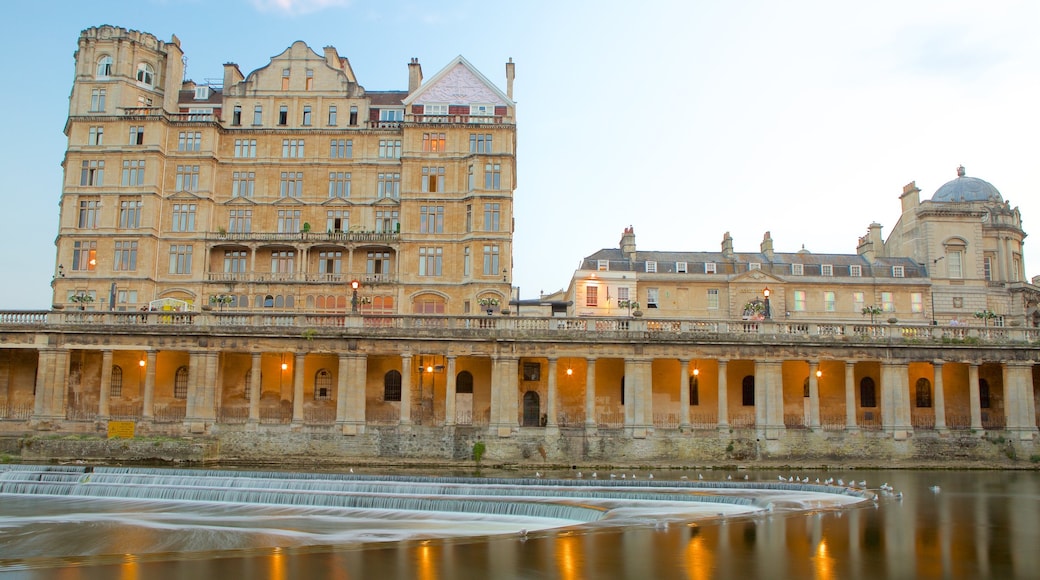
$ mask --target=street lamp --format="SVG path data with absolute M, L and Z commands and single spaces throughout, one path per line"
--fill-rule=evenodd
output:
M 771 318 L 770 301 L 769 301 L 771 290 L 766 286 L 763 291 L 764 301 L 765 306 L 764 315 L 766 319 Z
M 352 313 L 358 313 L 358 289 L 360 285 L 359 281 L 355 279 L 351 281 L 352 294 L 351 303 Z

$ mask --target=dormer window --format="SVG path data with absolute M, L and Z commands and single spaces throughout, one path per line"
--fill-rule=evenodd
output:
M 597 271 L 609 271 L 609 260 L 597 260 Z
M 400 109 L 380 109 L 380 121 L 403 121 L 403 111 Z
M 804 274 L 804 264 L 791 264 L 791 274 L 793 275 L 800 276 Z
M 211 92 L 211 88 L 208 86 L 197 86 L 195 89 L 195 93 L 194 100 L 208 100 L 210 96 Z
M 470 104 L 470 121 L 478 123 L 483 122 L 488 122 L 490 117 L 494 116 L 494 104 Z
M 833 265 L 829 264 L 822 264 L 821 267 L 821 276 L 833 276 Z
M 140 83 L 150 87 L 153 86 L 154 78 L 154 69 L 147 63 L 142 63 L 138 65 L 136 80 Z
M 688 269 L 688 265 L 687 262 L 676 262 L 675 267 L 675 271 L 678 273 L 687 273 Z
M 424 115 L 429 117 L 448 116 L 448 104 L 424 104 Z M 429 121 L 432 119 L 427 119 L 425 120 Z
M 862 265 L 850 265 L 849 273 L 850 277 L 862 277 Z
M 717 270 L 716 267 L 716 263 L 712 262 L 708 262 L 704 264 L 704 272 L 707 274 L 715 274 Z
M 904 266 L 892 266 L 892 276 L 895 278 L 904 278 Z
M 647 261 L 645 267 L 645 271 L 648 273 L 657 273 L 657 261 Z
M 99 79 L 107 78 L 111 76 L 113 60 L 111 56 L 105 55 L 98 60 L 96 73 L 96 77 Z

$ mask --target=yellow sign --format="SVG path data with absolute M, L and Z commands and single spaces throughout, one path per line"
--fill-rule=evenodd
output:
M 135 422 L 131 421 L 108 421 L 108 438 L 134 438 L 135 434 Z

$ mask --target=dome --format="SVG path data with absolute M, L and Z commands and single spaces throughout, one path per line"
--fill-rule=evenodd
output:
M 990 201 L 1003 201 L 999 191 L 991 184 L 981 179 L 965 176 L 965 167 L 959 166 L 957 172 L 957 178 L 948 182 L 939 188 L 932 197 L 930 201 L 941 202 L 967 202 Z

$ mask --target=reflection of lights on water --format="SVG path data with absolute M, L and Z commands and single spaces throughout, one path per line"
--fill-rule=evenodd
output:
M 418 548 L 417 563 L 417 578 L 424 580 L 432 579 L 437 577 L 435 569 L 434 555 L 429 540 L 424 540 Z
M 826 539 L 821 539 L 816 549 L 815 558 L 814 556 L 815 577 L 821 580 L 829 580 L 834 578 L 834 559 L 829 556 Z
M 139 565 L 137 555 L 128 553 L 123 555 L 123 561 L 120 567 L 121 574 L 119 576 L 121 580 L 136 580 L 139 576 Z
M 274 547 L 271 554 L 271 563 L 268 577 L 274 580 L 284 580 L 287 578 L 286 567 L 287 564 L 283 548 L 279 547 Z
M 713 558 L 714 554 L 712 550 L 706 546 L 704 537 L 699 534 L 700 530 L 696 526 L 690 525 L 692 536 L 687 545 L 686 552 L 686 561 L 687 575 L 690 579 L 695 580 L 708 579 L 713 577 L 713 569 L 714 565 Z
M 568 533 L 560 535 L 557 541 L 556 554 L 557 552 L 557 566 L 561 579 L 568 580 L 580 578 L 579 570 L 577 568 L 576 546 L 577 538 Z

